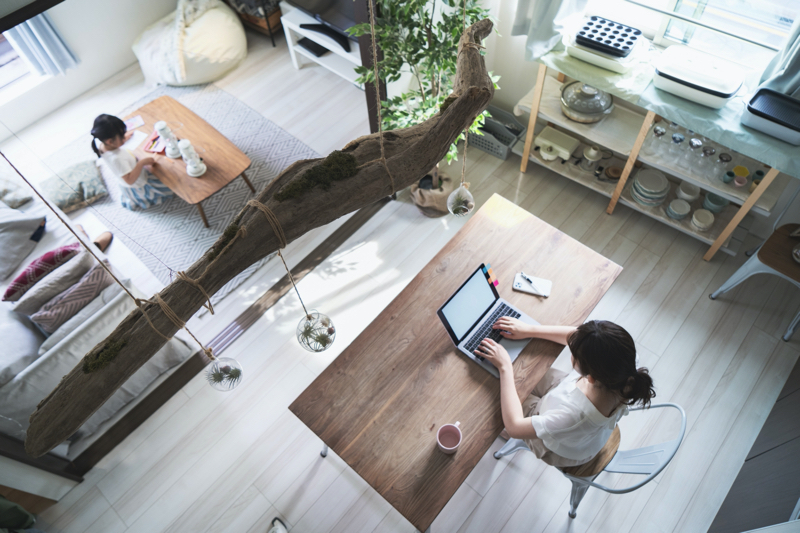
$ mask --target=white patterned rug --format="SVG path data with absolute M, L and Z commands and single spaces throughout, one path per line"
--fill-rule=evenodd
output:
M 230 223 L 245 203 L 254 196 L 241 178 L 235 180 L 202 203 L 211 227 L 205 228 L 196 208 L 176 196 L 159 205 L 145 210 L 131 211 L 120 206 L 118 184 L 105 182 L 110 196 L 92 205 L 94 210 L 116 235 L 147 267 L 164 285 L 170 282 L 170 268 L 174 271 L 185 270 L 207 250 Z M 247 173 L 257 192 L 261 190 L 285 168 L 297 160 L 319 157 L 313 150 L 231 95 L 212 85 L 181 88 L 173 87 L 160 88 L 116 114 L 122 117 L 160 96 L 170 95 L 205 120 L 244 152 L 253 162 Z M 70 165 L 95 158 L 90 149 L 91 136 L 87 134 L 47 158 L 44 163 L 56 173 Z M 212 297 L 212 302 L 216 303 L 234 290 L 267 261 L 268 256 L 250 267 L 233 279 Z

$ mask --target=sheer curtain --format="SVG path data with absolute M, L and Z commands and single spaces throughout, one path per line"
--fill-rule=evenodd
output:
M 23 58 L 30 64 L 32 69 L 40 75 L 52 75 L 63 73 L 68 69 L 77 65 L 77 60 L 58 34 L 46 14 L 43 13 L 32 18 L 3 33 L 6 38 Z
M 775 56 L 764 71 L 761 80 L 761 87 L 766 87 L 791 96 L 800 99 L 800 19 L 794 21 L 794 23 L 785 45 Z
M 561 37 L 560 31 L 563 27 L 565 19 L 584 10 L 589 0 L 518 0 L 512 31 L 512 35 L 527 35 L 526 54 L 526 60 L 533 61 L 560 45 Z

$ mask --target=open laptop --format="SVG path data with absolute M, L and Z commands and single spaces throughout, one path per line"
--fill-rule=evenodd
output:
M 499 378 L 499 373 L 492 363 L 474 353 L 482 340 L 487 337 L 496 341 L 506 348 L 513 362 L 530 340 L 512 340 L 502 337 L 499 330 L 492 329 L 492 325 L 502 316 L 510 316 L 531 325 L 539 323 L 500 297 L 485 265 L 481 264 L 477 269 L 437 312 L 452 340 L 459 350 L 494 376 Z

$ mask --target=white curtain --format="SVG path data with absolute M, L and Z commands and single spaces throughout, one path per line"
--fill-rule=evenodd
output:
M 768 65 L 761 78 L 761 87 L 766 87 L 791 96 L 800 99 L 800 17 L 794 23 L 783 49 L 779 51 Z
M 40 75 L 52 75 L 63 73 L 68 69 L 77 65 L 77 60 L 58 34 L 46 14 L 42 13 L 3 33 L 6 38 L 21 56 L 30 64 L 32 69 Z
M 561 32 L 565 19 L 584 10 L 589 0 L 518 0 L 517 8 L 512 29 L 512 35 L 527 35 L 526 60 L 534 61 L 559 45 L 561 40 Z

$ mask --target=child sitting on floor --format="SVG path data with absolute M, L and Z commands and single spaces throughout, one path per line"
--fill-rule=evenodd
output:
M 158 164 L 156 159 L 152 157 L 147 157 L 137 161 L 136 157 L 122 146 L 131 136 L 133 132 L 127 132 L 127 128 L 124 122 L 116 116 L 101 114 L 95 120 L 91 131 L 92 137 L 92 150 L 103 160 L 118 179 L 121 195 L 121 204 L 126 208 L 132 210 L 136 207 L 144 209 L 160 204 L 166 199 L 174 195 L 172 191 L 150 173 L 148 166 Z
M 654 396 L 653 382 L 646 368 L 637 368 L 635 344 L 628 332 L 616 324 L 605 321 L 590 321 L 578 327 L 529 325 L 511 317 L 500 317 L 493 327 L 500 330 L 503 336 L 510 339 L 539 338 L 568 345 L 572 354 L 573 370 L 569 375 L 551 368 L 525 401 L 521 403 L 517 394 L 510 357 L 503 346 L 487 338 L 475 352 L 490 361 L 499 369 L 502 416 L 508 436 L 524 440 L 536 456 L 552 466 L 567 467 L 585 464 L 594 458 L 604 446 L 620 418 L 627 414 L 628 406 L 639 403 L 647 407 Z

